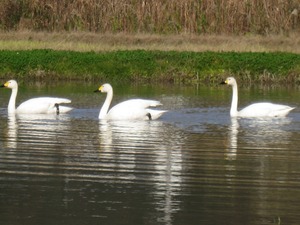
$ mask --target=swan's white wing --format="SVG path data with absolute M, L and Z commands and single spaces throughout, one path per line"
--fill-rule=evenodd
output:
M 17 113 L 28 114 L 41 114 L 56 113 L 57 109 L 55 105 L 58 104 L 58 105 L 64 103 L 69 103 L 72 101 L 71 100 L 64 98 L 44 97 L 38 97 L 40 98 L 36 98 L 30 99 L 26 101 L 19 105 L 17 109 Z M 60 113 L 65 113 L 73 109 L 71 107 L 67 107 L 59 106 L 59 109 Z
M 152 118 L 150 119 L 155 119 L 159 117 L 159 113 L 154 114 L 156 116 L 149 115 L 150 110 L 146 108 L 150 107 L 154 107 L 162 105 L 159 101 L 153 100 L 136 99 L 132 99 L 120 103 L 114 106 L 108 113 L 106 117 L 107 119 L 122 120 L 132 120 L 136 119 L 149 120 L 149 116 Z M 160 116 L 162 113 L 161 111 Z M 156 110 L 151 110 L 154 111 Z
M 238 112 L 238 115 L 242 117 L 283 117 L 287 115 L 290 111 L 294 109 L 295 108 L 291 107 L 285 105 L 269 103 L 257 103 L 250 105 L 247 107 Z

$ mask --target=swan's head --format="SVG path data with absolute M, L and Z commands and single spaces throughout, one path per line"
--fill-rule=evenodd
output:
M 18 87 L 18 85 L 16 81 L 14 80 L 10 80 L 8 81 L 4 84 L 0 86 L 2 87 L 6 87 L 7 88 L 14 89 Z
M 230 77 L 226 78 L 226 80 L 220 84 L 224 84 L 231 85 L 232 86 L 237 84 L 235 78 L 233 77 Z
M 112 86 L 109 84 L 107 83 L 102 85 L 98 88 L 99 89 L 95 91 L 97 92 L 102 92 L 106 93 L 112 91 Z

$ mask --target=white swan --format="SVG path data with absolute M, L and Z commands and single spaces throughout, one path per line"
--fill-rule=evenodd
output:
M 159 101 L 153 100 L 137 99 L 133 99 L 122 102 L 116 105 L 109 110 L 110 105 L 113 97 L 113 89 L 110 84 L 106 83 L 99 87 L 95 92 L 103 92 L 107 94 L 105 101 L 100 111 L 99 115 L 99 119 L 116 120 L 153 120 L 159 118 L 162 114 L 166 112 L 165 110 L 152 110 L 147 107 L 154 107 L 162 105 Z
M 18 85 L 16 81 L 14 80 L 10 80 L 1 86 L 2 87 L 12 89 L 12 91 L 8 106 L 8 113 L 11 114 L 51 114 L 55 113 L 57 114 L 62 113 L 66 113 L 72 110 L 74 108 L 64 106 L 60 106 L 60 104 L 65 103 L 69 103 L 72 101 L 71 100 L 63 98 L 48 97 L 44 97 L 34 98 L 28 100 L 19 105 L 17 109 L 15 106 L 17 93 L 18 91 Z
M 243 109 L 239 111 L 237 111 L 238 99 L 238 91 L 236 79 L 232 77 L 228 77 L 225 81 L 220 84 L 224 84 L 231 85 L 233 90 L 231 107 L 230 112 L 230 116 L 233 117 L 283 117 L 287 115 L 290 111 L 294 109 L 295 108 L 291 107 L 285 105 L 269 103 L 265 102 L 252 104 Z

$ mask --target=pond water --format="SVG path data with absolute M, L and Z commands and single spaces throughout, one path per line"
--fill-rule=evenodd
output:
M 98 120 L 99 109 L 106 95 L 92 92 L 98 88 L 98 84 L 82 83 L 75 83 L 49 85 L 39 84 L 21 85 L 17 102 L 21 102 L 31 97 L 46 95 L 66 97 L 72 99 L 72 104 L 75 108 L 70 114 L 58 115 L 7 116 L 6 107 L 11 90 L 1 89 L 0 120 L 0 214 L 1 224 L 9 225 L 96 224 L 165 224 L 169 225 L 198 224 L 300 224 L 300 147 L 298 146 L 300 137 L 300 92 L 298 87 L 263 87 L 255 86 L 238 88 L 240 92 L 239 101 L 241 107 L 259 100 L 266 100 L 298 107 L 285 118 L 265 119 L 232 119 L 228 116 L 231 99 L 231 88 L 220 86 L 141 85 L 116 85 L 113 104 L 129 98 L 139 97 L 160 100 L 163 104 L 162 108 L 170 110 L 157 121 L 106 122 Z

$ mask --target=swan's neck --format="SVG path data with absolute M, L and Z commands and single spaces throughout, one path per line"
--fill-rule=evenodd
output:
M 232 86 L 233 94 L 232 92 L 232 97 L 231 108 L 230 113 L 231 117 L 233 117 L 237 116 L 238 112 L 237 110 L 238 102 L 238 89 L 236 84 Z
M 106 116 L 108 112 L 109 107 L 111 103 L 113 96 L 113 92 L 112 90 L 108 92 L 104 103 L 100 111 L 99 115 L 99 119 L 104 119 Z
M 18 88 L 13 88 L 12 91 L 8 106 L 8 113 L 10 114 L 14 114 L 16 110 L 15 106 L 16 104 L 16 98 L 18 90 Z

